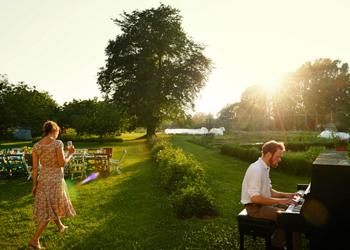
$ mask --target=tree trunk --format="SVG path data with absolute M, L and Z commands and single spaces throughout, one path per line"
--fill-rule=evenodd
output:
M 153 126 L 148 126 L 147 129 L 147 136 L 146 134 L 147 138 L 149 138 L 157 137 L 157 135 L 155 133 L 155 126 L 151 125 Z
M 99 144 L 103 144 L 103 135 L 101 133 L 99 136 Z

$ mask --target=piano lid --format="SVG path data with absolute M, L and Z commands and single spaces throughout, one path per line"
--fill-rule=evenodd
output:
M 347 156 L 347 152 L 343 151 L 322 151 L 322 152 L 317 158 L 314 162 L 313 165 L 334 165 L 349 166 L 349 160 Z

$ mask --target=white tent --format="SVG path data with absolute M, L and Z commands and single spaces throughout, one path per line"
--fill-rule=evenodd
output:
M 225 129 L 223 127 L 219 128 L 212 128 L 209 132 L 207 128 L 205 127 L 200 128 L 202 129 L 167 129 L 165 130 L 165 134 L 180 134 L 197 135 L 203 135 L 208 133 L 214 133 L 212 134 L 219 135 L 223 135 L 223 131 L 225 131 Z
M 196 135 L 200 135 L 207 134 L 208 133 L 208 129 L 204 127 L 200 128 L 202 129 L 167 129 L 165 130 L 165 134 L 183 134 Z
M 223 135 L 223 130 L 220 128 L 212 128 L 210 131 L 210 133 L 212 133 L 216 135 Z
M 349 139 L 350 137 L 349 133 L 341 132 L 333 132 L 334 136 L 335 137 L 339 137 L 345 139 Z M 333 138 L 332 133 L 332 131 L 323 131 L 318 137 L 329 139 L 332 139 Z

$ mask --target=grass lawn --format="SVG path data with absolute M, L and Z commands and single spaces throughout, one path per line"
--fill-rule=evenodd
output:
M 46 246 L 46 249 L 239 249 L 239 236 L 236 216 L 244 207 L 240 202 L 241 185 L 246 169 L 250 163 L 239 160 L 209 149 L 187 142 L 188 136 L 168 136 L 160 134 L 158 140 L 170 140 L 175 148 L 180 147 L 184 149 L 185 154 L 193 154 L 203 167 L 205 171 L 212 196 L 219 212 L 219 216 L 214 219 L 207 219 L 203 220 L 195 218 L 184 220 L 177 219 L 173 212 L 168 199 L 169 194 L 160 183 L 157 177 L 157 168 L 155 162 L 150 160 L 143 139 L 138 139 L 142 134 L 133 134 L 122 135 L 123 142 L 104 143 L 103 147 L 114 147 L 114 158 L 119 159 L 123 150 L 127 149 L 128 153 L 120 167 L 123 171 L 122 175 L 114 173 L 106 179 L 97 179 L 80 186 L 76 185 L 82 180 L 77 176 L 73 181 L 66 179 L 73 205 L 77 213 L 74 217 L 61 220 L 70 228 L 62 234 L 56 234 L 57 230 L 55 223 L 51 222 L 41 237 L 41 244 Z M 0 246 L 4 249 L 28 249 L 27 244 L 36 230 L 37 223 L 32 220 L 34 198 L 31 194 L 32 182 L 19 178 L 12 180 L 0 180 Z M 270 175 L 274 188 L 280 191 L 294 192 L 298 183 L 310 183 L 309 178 L 285 174 L 271 169 Z M 255 243 L 250 237 L 246 237 L 245 244 L 245 249 L 265 249 L 264 239 L 258 239 Z M 76 148 L 93 148 L 102 146 L 94 143 L 73 143 Z M 6 142 L 0 147 L 19 147 L 24 145 L 31 146 L 20 142 Z

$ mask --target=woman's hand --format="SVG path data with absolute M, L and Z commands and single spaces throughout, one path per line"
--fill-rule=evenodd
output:
M 69 149 L 68 147 L 68 152 L 71 156 L 75 151 L 74 145 L 73 144 Z
M 37 186 L 34 186 L 32 190 L 32 193 L 35 197 L 36 195 Z

